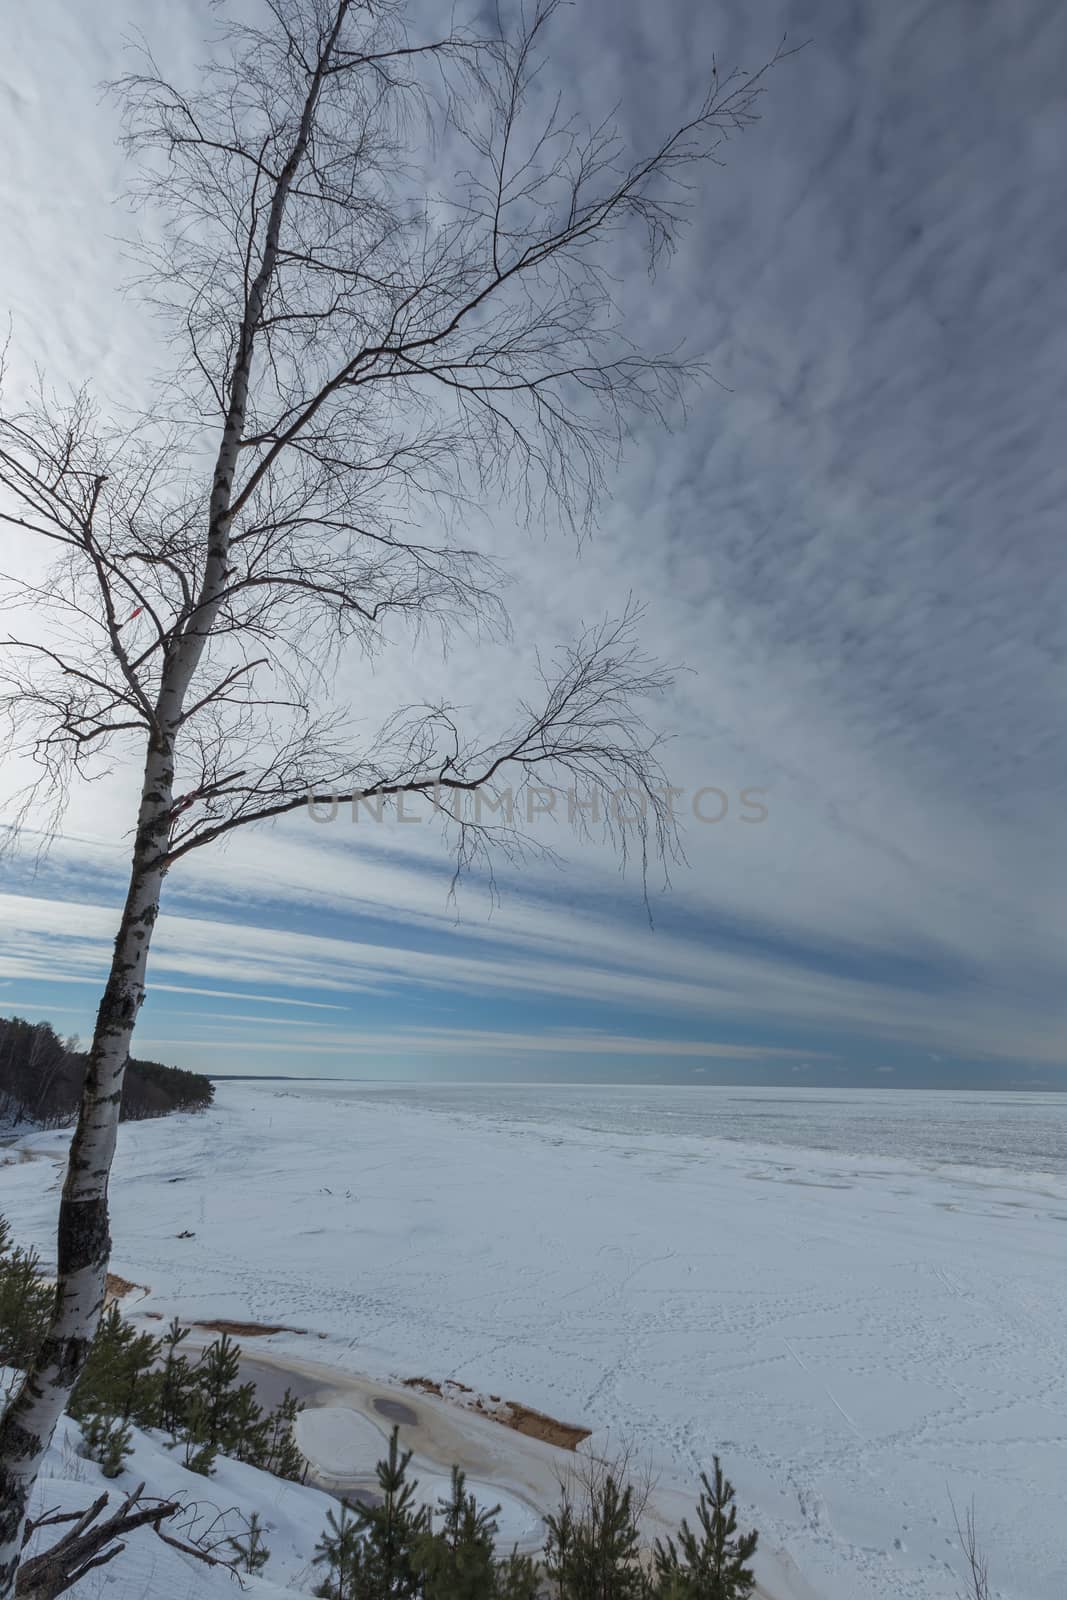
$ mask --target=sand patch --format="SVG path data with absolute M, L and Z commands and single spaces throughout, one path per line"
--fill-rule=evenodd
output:
M 459 1404 L 528 1437 L 532 1437 L 554 1446 L 572 1451 L 592 1433 L 590 1429 L 574 1424 L 569 1424 L 520 1403 L 479 1395 L 469 1386 L 455 1380 L 439 1381 L 424 1377 L 402 1379 L 403 1385 Z
M 489 1408 L 486 1413 L 518 1432 L 559 1447 L 573 1451 L 584 1440 L 590 1437 L 592 1429 L 562 1422 L 536 1410 L 514 1402 L 501 1402 L 502 1414 L 495 1408 Z
M 284 1325 L 276 1325 L 257 1322 L 220 1319 L 217 1320 L 193 1321 L 192 1326 L 214 1332 L 245 1338 L 265 1337 L 281 1333 L 309 1335 L 309 1329 Z
M 149 1287 L 126 1279 L 120 1275 L 108 1271 L 106 1275 L 105 1296 L 105 1303 L 108 1304 L 123 1300 L 135 1291 L 139 1291 L 144 1298 L 151 1292 Z

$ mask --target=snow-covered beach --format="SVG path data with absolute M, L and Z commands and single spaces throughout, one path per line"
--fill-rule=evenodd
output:
M 680 1507 L 718 1450 L 762 1539 L 762 1581 L 781 1600 L 949 1600 L 959 1586 L 951 1503 L 975 1502 L 996 1588 L 1008 1600 L 1061 1600 L 1067 1580 L 1061 1509 L 1067 1496 L 1067 1396 L 1061 1334 L 1067 1315 L 1067 1175 L 713 1138 L 686 1111 L 685 1091 L 661 1091 L 677 1130 L 648 1129 L 648 1089 L 632 1096 L 633 1127 L 620 1112 L 609 1129 L 575 1116 L 488 1117 L 479 1100 L 421 1104 L 349 1085 L 222 1084 L 212 1112 L 123 1126 L 113 1188 L 114 1270 L 150 1291 L 132 1310 L 188 1320 L 226 1318 L 306 1329 L 258 1341 L 248 1354 L 396 1383 L 413 1376 L 460 1382 L 588 1428 L 597 1452 L 631 1443 L 655 1468 L 663 1506 Z M 42 1158 L 0 1168 L 0 1204 L 19 1238 L 50 1256 L 64 1134 L 36 1134 L 22 1142 Z M 500 1439 L 501 1482 L 531 1444 L 479 1417 L 469 1423 Z M 1067 1113 L 1051 1106 L 1054 1140 Z

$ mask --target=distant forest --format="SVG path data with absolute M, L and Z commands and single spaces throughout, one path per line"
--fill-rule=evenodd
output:
M 0 1018 L 0 1121 L 17 1125 L 26 1121 L 41 1126 L 61 1126 L 72 1120 L 77 1111 L 87 1059 L 76 1038 L 63 1040 L 48 1022 L 33 1023 L 17 1017 Z M 122 1120 L 136 1120 L 164 1115 L 172 1111 L 205 1109 L 213 1101 L 214 1087 L 208 1077 L 182 1069 L 130 1058 L 125 1076 L 120 1115 Z

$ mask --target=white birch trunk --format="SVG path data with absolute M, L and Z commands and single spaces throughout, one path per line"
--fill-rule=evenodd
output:
M 135 1020 L 143 998 L 147 955 L 158 908 L 163 872 L 157 862 L 166 843 L 173 795 L 173 758 L 159 745 L 149 749 L 128 893 L 92 1041 L 77 1127 L 71 1145 L 58 1225 L 56 1303 L 50 1327 L 35 1364 L 12 1397 L 0 1424 L 0 1598 L 13 1595 L 31 1490 L 59 1419 L 88 1352 L 103 1307 L 110 1246 L 107 1197 L 108 1179 L 115 1148 L 123 1080 Z
M 31 1491 L 58 1421 L 85 1362 L 103 1307 L 110 1247 L 107 1190 L 117 1135 L 122 1087 L 132 1034 L 143 995 L 148 954 L 159 905 L 173 805 L 175 743 L 188 691 L 216 621 L 227 581 L 234 482 L 244 429 L 256 334 L 276 265 L 285 207 L 311 135 L 319 93 L 351 0 L 338 0 L 334 21 L 312 76 L 292 151 L 276 183 L 265 231 L 260 266 L 251 284 L 242 317 L 224 427 L 211 484 L 204 573 L 197 604 L 163 670 L 156 710 L 156 728 L 149 742 L 129 888 L 106 989 L 99 1010 L 61 1204 L 57 1243 L 57 1299 L 52 1321 L 40 1353 L 0 1420 L 0 1600 L 13 1597 Z

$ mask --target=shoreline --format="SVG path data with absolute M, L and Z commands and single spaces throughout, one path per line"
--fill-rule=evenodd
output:
M 523 1553 L 536 1554 L 542 1546 L 541 1518 L 556 1505 L 561 1480 L 576 1469 L 576 1453 L 512 1429 L 488 1416 L 438 1396 L 410 1388 L 403 1380 L 382 1380 L 272 1348 L 251 1353 L 241 1344 L 241 1380 L 255 1382 L 260 1404 L 275 1405 L 288 1386 L 308 1411 L 350 1411 L 376 1432 L 379 1454 L 385 1451 L 394 1422 L 399 1426 L 401 1447 L 411 1449 L 413 1477 L 445 1478 L 455 1463 L 468 1475 L 468 1489 L 484 1504 L 491 1504 L 503 1494 L 519 1501 L 538 1522 L 537 1530 L 500 1543 L 502 1549 L 513 1541 Z M 362 1455 L 370 1438 L 369 1431 L 359 1438 L 349 1471 L 329 1470 L 311 1457 L 307 1483 L 339 1498 L 347 1494 L 356 1497 L 376 1487 L 375 1460 Z M 677 1492 L 654 1489 L 642 1521 L 649 1549 L 655 1538 L 675 1533 L 681 1517 L 692 1514 L 692 1499 Z M 762 1577 L 753 1593 L 753 1600 L 821 1600 L 797 1573 L 793 1578 Z M 211 1340 L 193 1324 L 188 1343 L 190 1350 L 203 1348 Z M 778 1565 L 781 1557 L 757 1555 Z M 130 1321 L 141 1321 L 143 1314 L 134 1313 Z

